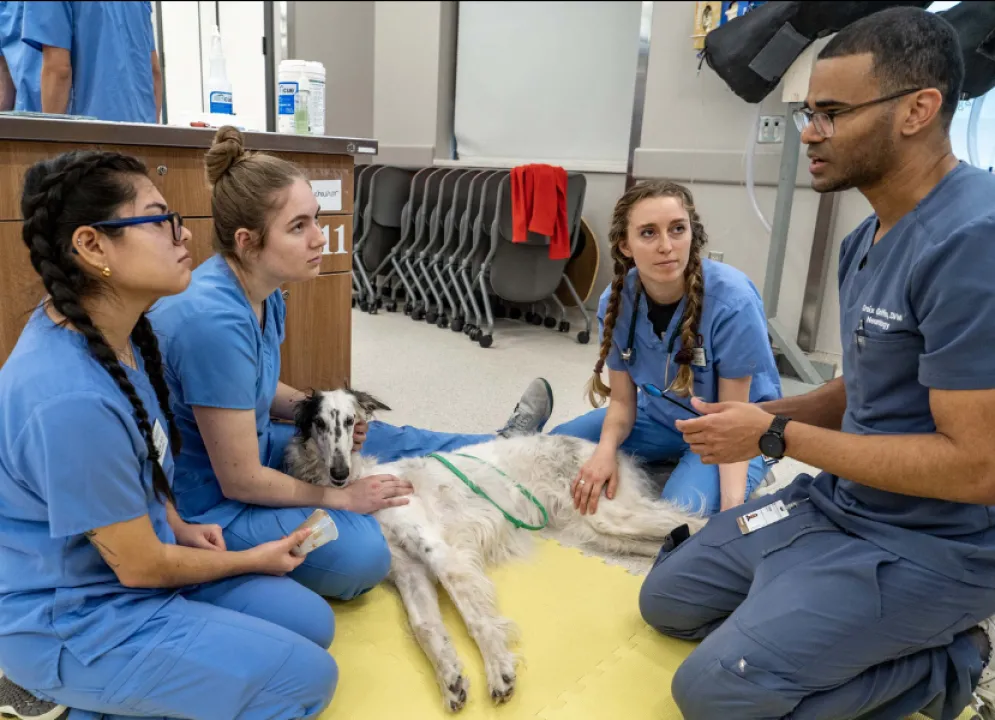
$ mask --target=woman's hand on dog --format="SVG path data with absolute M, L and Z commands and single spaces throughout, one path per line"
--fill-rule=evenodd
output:
M 598 503 L 603 490 L 607 482 L 607 496 L 609 500 L 614 498 L 618 482 L 618 470 L 615 452 L 602 451 L 600 445 L 592 457 L 584 464 L 571 486 L 571 492 L 573 496 L 574 506 L 582 515 L 596 512 Z
M 368 425 L 366 421 L 361 419 L 357 419 L 354 427 L 353 442 L 353 452 L 359 452 L 366 440 L 368 429 Z
M 361 514 L 370 514 L 382 509 L 404 505 L 408 504 L 409 500 L 406 496 L 413 492 L 413 487 L 409 481 L 402 480 L 393 475 L 379 474 L 365 477 L 348 486 L 343 490 L 347 498 L 345 509 Z

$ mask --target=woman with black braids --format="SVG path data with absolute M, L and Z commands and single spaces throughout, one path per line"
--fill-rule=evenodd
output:
M 184 523 L 172 503 L 173 456 L 180 448 L 158 345 L 144 311 L 162 297 L 184 291 L 191 279 L 191 262 L 181 216 L 170 211 L 138 160 L 120 154 L 88 151 L 65 154 L 33 165 L 26 174 L 22 199 L 23 239 L 48 295 L 30 319 L 0 375 L 0 666 L 0 710 L 25 719 L 168 717 L 204 718 L 315 718 L 328 703 L 338 680 L 335 663 L 327 652 L 334 628 L 330 608 L 320 597 L 285 576 L 302 562 L 290 552 L 306 531 L 240 552 L 227 551 L 220 527 Z
M 615 208 L 609 237 L 614 268 L 613 282 L 601 297 L 598 315 L 602 330 L 602 345 L 590 387 L 591 404 L 598 406 L 608 399 L 608 408 L 595 410 L 551 431 L 598 441 L 599 449 L 573 482 L 574 503 L 582 513 L 595 512 L 603 490 L 611 500 L 617 483 L 615 455 L 620 448 L 649 462 L 679 461 L 662 492 L 665 498 L 709 514 L 742 504 L 763 479 L 767 468 L 762 458 L 729 465 L 707 465 L 691 451 L 674 422 L 692 417 L 688 398 L 710 403 L 730 401 L 757 402 L 780 397 L 780 381 L 767 335 L 766 318 L 759 293 L 742 271 L 701 257 L 707 237 L 689 190 L 673 182 L 653 181 L 636 184 L 621 197 Z M 601 375 L 607 363 L 610 385 L 605 385 Z

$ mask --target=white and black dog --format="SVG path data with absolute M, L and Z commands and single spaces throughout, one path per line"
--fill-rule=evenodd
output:
M 418 457 L 384 464 L 352 452 L 353 427 L 358 419 L 370 420 L 374 412 L 390 408 L 366 393 L 346 389 L 313 393 L 299 404 L 296 419 L 298 432 L 285 452 L 289 474 L 315 485 L 342 487 L 369 474 L 390 474 L 408 480 L 415 488 L 409 504 L 376 512 L 393 556 L 389 579 L 398 589 L 415 637 L 434 667 L 447 710 L 458 711 L 464 706 L 469 684 L 443 623 L 436 592 L 436 579 L 446 589 L 481 652 L 491 696 L 498 704 L 510 698 L 515 686 L 515 658 L 510 649 L 515 625 L 497 612 L 494 588 L 484 568 L 528 553 L 532 533 L 514 526 L 496 506 L 473 492 L 451 469 L 434 457 Z M 547 510 L 549 527 L 573 541 L 606 552 L 655 556 L 668 533 L 685 524 L 693 533 L 705 524 L 705 518 L 653 497 L 651 478 L 629 456 L 618 454 L 619 481 L 615 499 L 601 502 L 595 515 L 582 515 L 574 509 L 569 485 L 596 449 L 594 443 L 571 437 L 534 434 L 493 440 L 441 455 L 510 515 L 534 527 L 543 524 L 542 511 L 515 486 L 528 490 Z

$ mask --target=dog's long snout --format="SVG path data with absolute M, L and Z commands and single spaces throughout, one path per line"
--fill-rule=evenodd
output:
M 330 469 L 330 474 L 333 480 L 342 483 L 348 479 L 350 472 L 350 468 L 347 460 L 339 451 L 334 454 L 332 465 Z

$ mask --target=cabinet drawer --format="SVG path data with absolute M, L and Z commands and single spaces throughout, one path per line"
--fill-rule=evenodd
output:
M 103 145 L 99 146 L 73 143 L 0 141 L 0 184 L 5 190 L 0 196 L 0 220 L 21 220 L 20 203 L 24 175 L 29 167 L 41 160 L 54 157 L 64 152 L 81 149 L 114 151 L 137 157 L 146 164 L 151 178 L 165 198 L 170 207 L 185 216 L 210 216 L 210 192 L 206 178 L 203 159 L 204 151 L 198 149 Z

